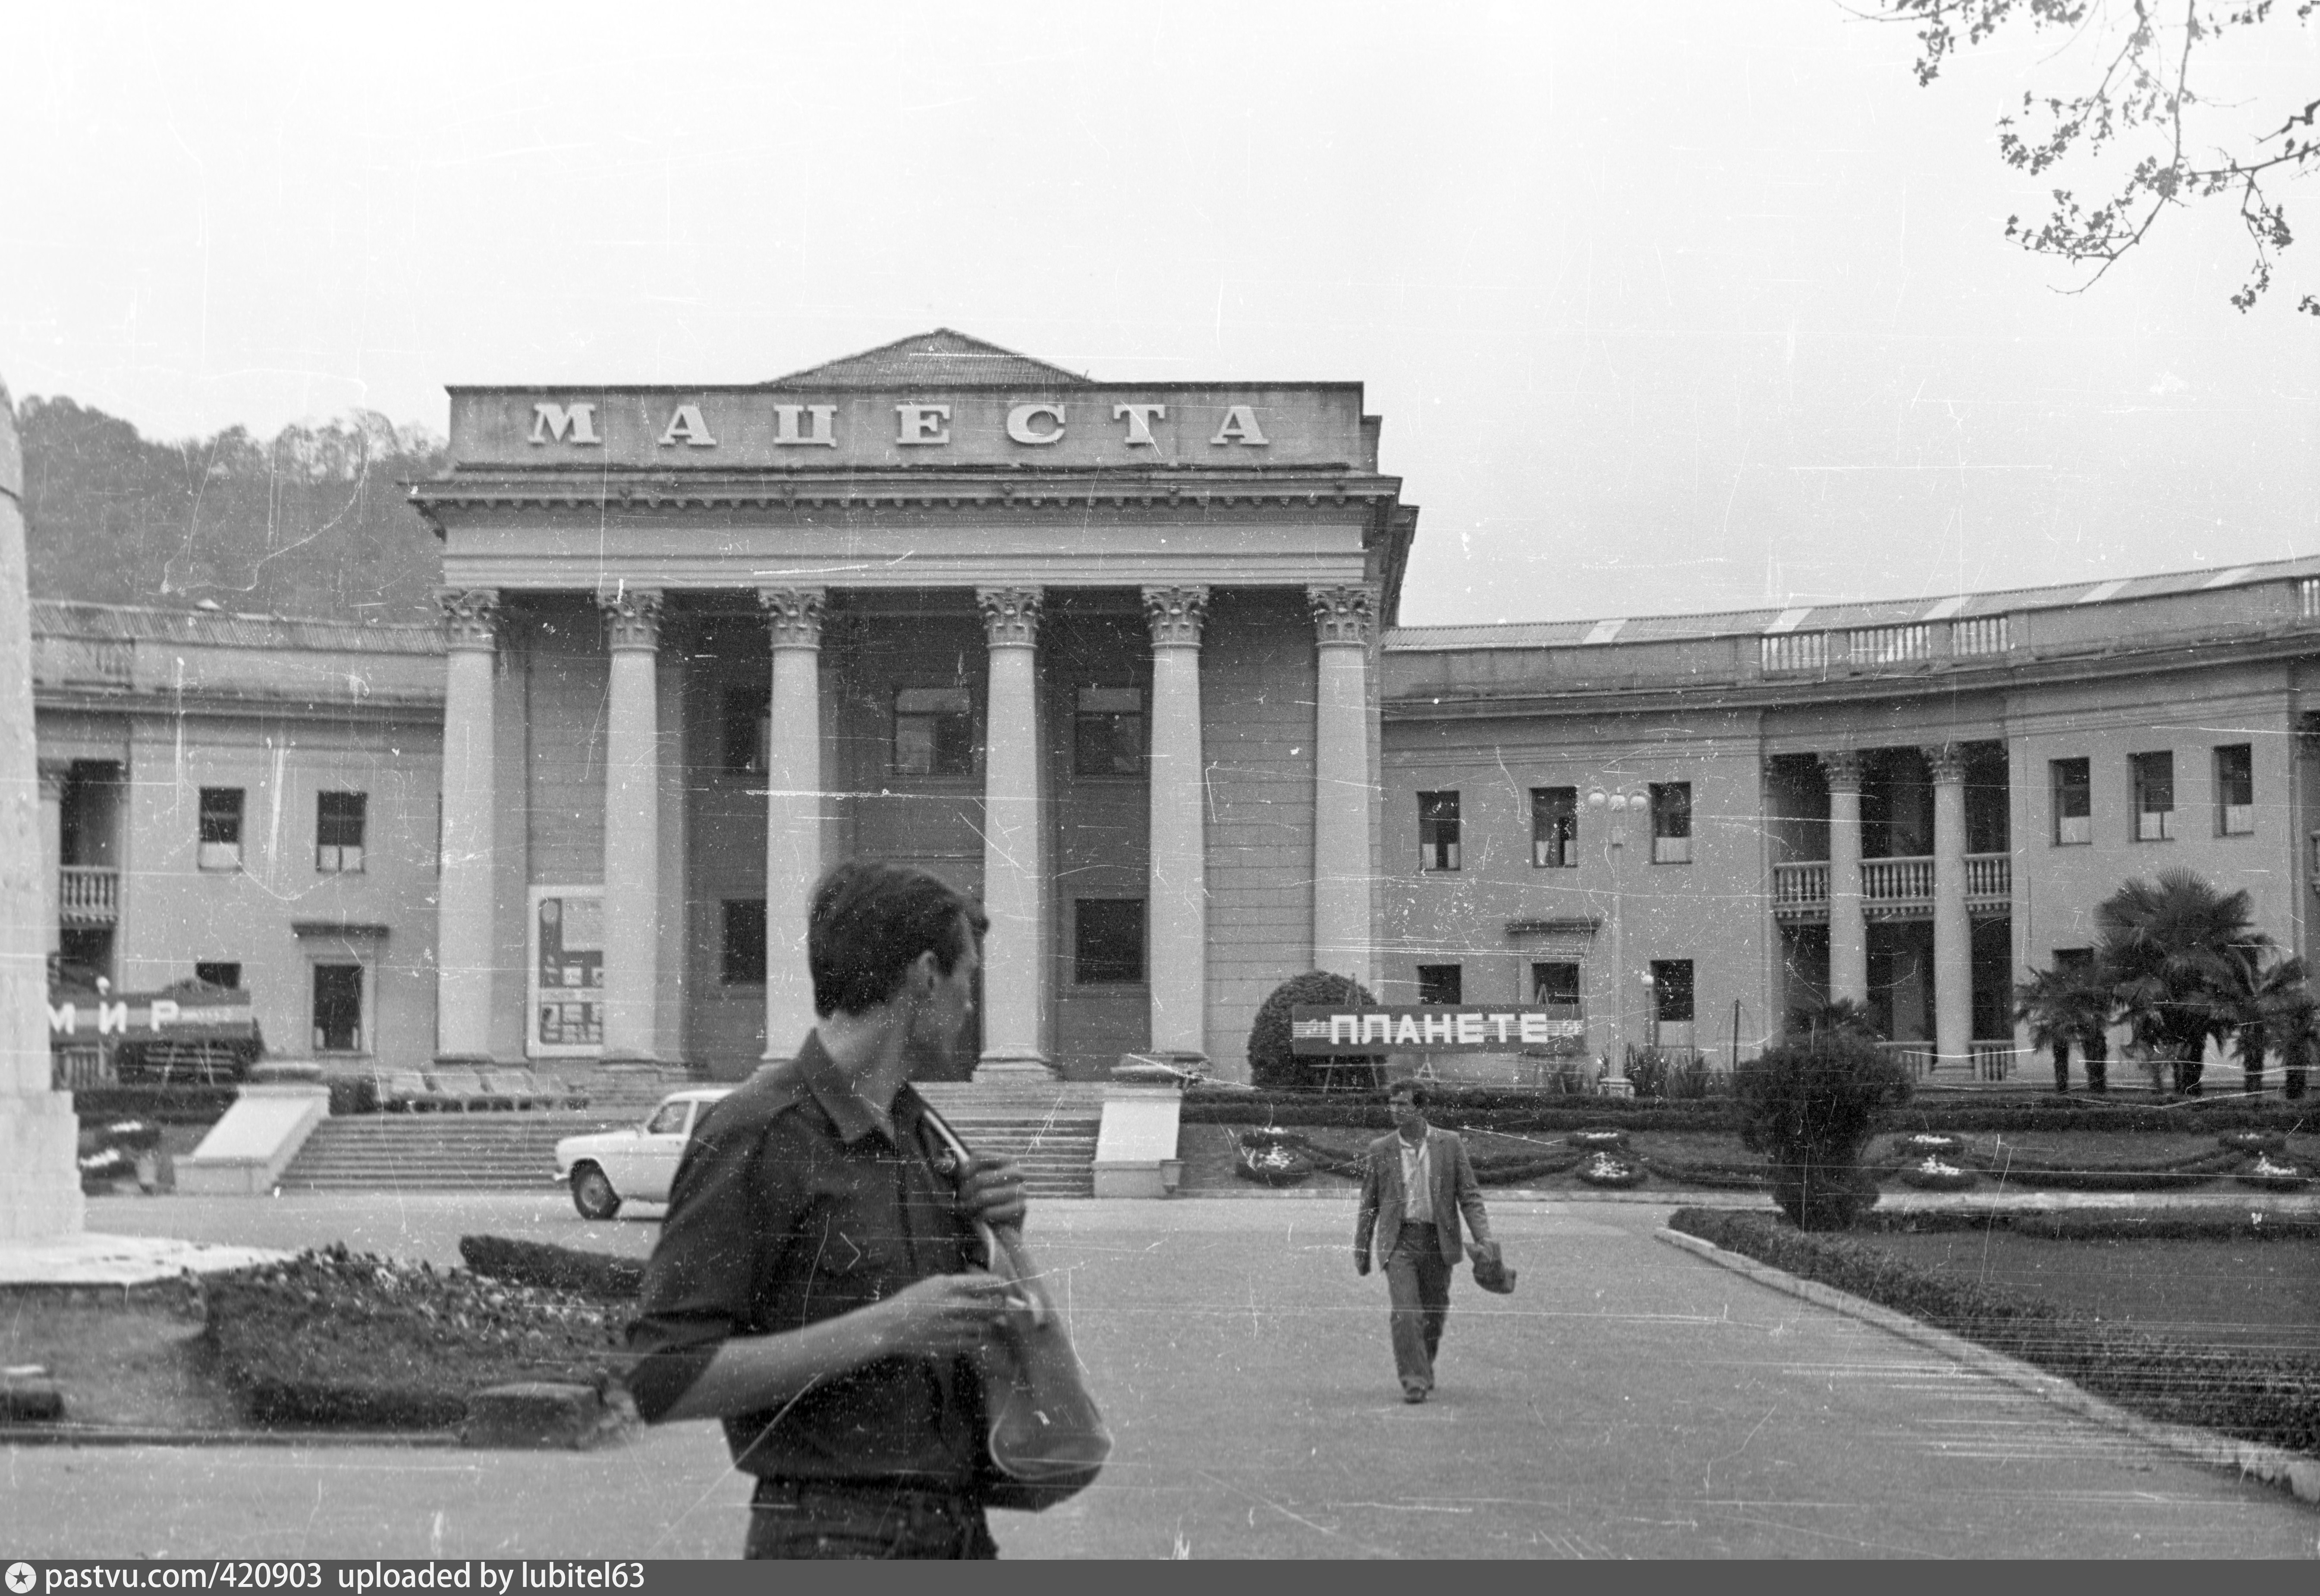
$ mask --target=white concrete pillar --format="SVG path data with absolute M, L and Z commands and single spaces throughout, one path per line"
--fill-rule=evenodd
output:
M 9 394 L 0 385 L 0 1243 L 50 1241 L 80 1233 L 86 1213 L 76 1160 L 77 1128 L 70 1093 L 55 1091 L 47 1022 L 46 939 L 40 920 L 46 896 L 35 876 L 41 858 L 39 781 L 32 685 L 33 667 L 26 546 L 21 505 L 22 460 Z
M 71 770 L 70 761 L 43 759 L 39 762 L 39 824 L 46 953 L 52 957 L 61 950 L 62 803 Z
M 1201 648 L 1210 589 L 1198 585 L 1145 587 L 1142 595 L 1153 641 L 1153 691 L 1148 769 L 1147 971 L 1151 1050 L 1165 1057 L 1207 1059 L 1207 894 Z
M 811 892 L 823 869 L 821 842 L 822 792 L 820 676 L 820 652 L 827 591 L 820 588 L 764 588 L 757 595 L 768 621 L 771 658 L 766 781 L 766 974 L 765 1060 L 792 1059 L 816 1021 L 807 951 L 807 928 Z
M 1317 685 L 1314 806 L 1313 966 L 1374 987 L 1371 937 L 1371 809 L 1373 777 L 1369 757 L 1367 676 L 1375 608 L 1373 590 L 1356 585 L 1308 589 L 1317 630 Z
M 1926 750 L 1934 783 L 1934 972 L 1935 1040 L 1941 1068 L 1970 1068 L 1972 1034 L 1971 943 L 1966 886 L 1965 764 L 1962 750 L 1952 744 Z
M 437 1056 L 448 1062 L 488 1062 L 494 961 L 494 711 L 499 594 L 494 590 L 446 590 L 438 595 L 445 616 L 447 654 L 440 842 L 438 890 Z
M 1036 586 L 977 589 L 988 644 L 983 904 L 991 922 L 983 951 L 983 1048 L 974 1078 L 1050 1075 L 1042 1046 L 1040 953 L 1045 916 L 1045 874 L 1040 821 L 1037 650 L 1044 594 Z
M 651 1061 L 656 1056 L 657 1010 L 659 994 L 659 762 L 657 666 L 663 595 L 657 590 L 623 588 L 597 599 L 606 617 L 610 655 L 605 778 L 603 1058 L 610 1061 Z
M 1821 756 L 1820 762 L 1826 775 L 1829 802 L 1828 839 L 1829 998 L 1866 1004 L 1869 996 L 1866 921 L 1862 894 L 1861 811 L 1862 757 L 1856 751 L 1844 750 Z

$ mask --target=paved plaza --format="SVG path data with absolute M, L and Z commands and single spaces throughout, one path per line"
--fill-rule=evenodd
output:
M 2306 1557 L 2320 1554 L 2320 1512 L 2279 1492 L 2191 1465 L 1856 1320 L 1717 1268 L 1654 1239 L 1668 1208 L 1643 1203 L 1497 1202 L 1492 1213 L 1522 1279 L 1512 1298 L 1484 1295 L 1461 1272 L 1435 1401 L 1413 1409 L 1400 1401 L 1385 1334 L 1383 1283 L 1352 1274 L 1349 1202 L 1306 1200 L 1043 1203 L 1030 1238 L 1058 1284 L 1119 1446 L 1098 1486 L 1047 1515 L 994 1514 L 996 1538 L 1008 1557 L 2184 1556 Z M 585 1455 L 382 1446 L 0 1447 L 7 1508 L 0 1555 L 726 1556 L 738 1551 L 746 1492 L 712 1428 L 694 1423 Z M 657 1229 L 648 1218 L 586 1225 L 559 1195 L 372 1194 L 272 1199 L 116 1199 L 92 1203 L 91 1229 L 286 1248 L 326 1241 L 449 1265 L 460 1233 L 503 1233 L 642 1255 Z

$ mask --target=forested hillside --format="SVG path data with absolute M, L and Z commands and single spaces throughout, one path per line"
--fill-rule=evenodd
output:
M 440 562 L 438 543 L 406 503 L 403 484 L 443 469 L 443 441 L 368 413 L 316 426 L 291 426 L 266 443 L 237 426 L 210 438 L 173 443 L 145 440 L 131 424 L 65 398 L 32 397 L 17 411 L 24 458 L 31 587 L 34 596 L 181 608 L 209 601 L 226 610 L 355 621 L 431 620 Z

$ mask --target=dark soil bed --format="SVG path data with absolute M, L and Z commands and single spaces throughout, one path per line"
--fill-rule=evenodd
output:
M 2320 1238 L 2217 1240 L 2054 1240 L 2003 1230 L 1930 1234 L 1879 1234 L 1872 1245 L 1948 1278 L 2044 1298 L 2067 1310 L 2180 1342 L 2230 1346 L 2280 1353 L 2320 1354 Z

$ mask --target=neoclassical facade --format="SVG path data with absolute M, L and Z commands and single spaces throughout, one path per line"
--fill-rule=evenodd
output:
M 814 1020 L 802 946 L 809 889 L 829 863 L 860 855 L 918 863 L 980 897 L 992 919 L 979 1002 L 983 1070 L 1100 1075 L 1128 1051 L 1199 1056 L 1233 1069 L 1256 1005 L 1277 981 L 1317 964 L 1370 974 L 1379 803 L 1376 648 L 1415 527 L 1355 384 L 1106 385 L 939 331 L 752 388 L 454 389 L 449 470 L 412 494 L 442 539 L 447 639 L 437 1056 L 462 1059 L 566 1054 L 685 1064 L 729 1077 L 791 1053 Z
M 2320 806 L 2320 559 L 1865 604 L 1501 626 L 1398 627 L 1395 606 L 1418 514 L 1379 466 L 1380 425 L 1352 383 L 1103 385 L 956 334 L 938 331 L 750 388 L 455 389 L 449 470 L 412 494 L 444 546 L 441 624 L 405 629 L 48 603 L 35 607 L 37 727 L 59 968 L 141 990 L 195 977 L 249 987 L 271 1047 L 406 1069 L 440 1058 L 565 1064 L 630 1059 L 730 1079 L 793 1049 L 813 1020 L 802 946 L 807 892 L 826 865 L 853 856 L 914 862 L 980 897 L 992 917 L 979 1011 L 982 1072 L 1101 1076 L 1129 1052 L 1196 1056 L 1238 1077 L 1255 1009 L 1283 978 L 1317 966 L 1356 975 L 1382 1001 L 1549 1003 L 1590 1064 L 1650 1045 L 1745 1056 L 1815 1000 L 1862 1001 L 1922 1068 L 1980 1081 L 2020 1069 L 2013 984 L 2093 947 L 2095 906 L 2124 881 L 2182 867 L 2252 895 L 2257 924 L 2285 951 L 2307 956 Z M 1477 1059 L 1483 1077 L 1536 1080 L 1551 1060 Z
M 1518 996 L 1567 1005 L 1598 1057 L 1651 1045 L 1699 1049 L 1721 1064 L 1779 1034 L 1790 1012 L 1832 996 L 1865 1003 L 1918 1066 L 1958 1079 L 1998 1079 L 2021 1065 L 2011 989 L 2032 970 L 2089 957 L 2098 904 L 2125 882 L 2181 868 L 2252 897 L 2255 922 L 2284 953 L 2306 956 L 2320 821 L 2320 558 L 1879 603 L 1511 626 L 1395 629 L 1383 642 L 1382 996 L 1500 1002 Z

